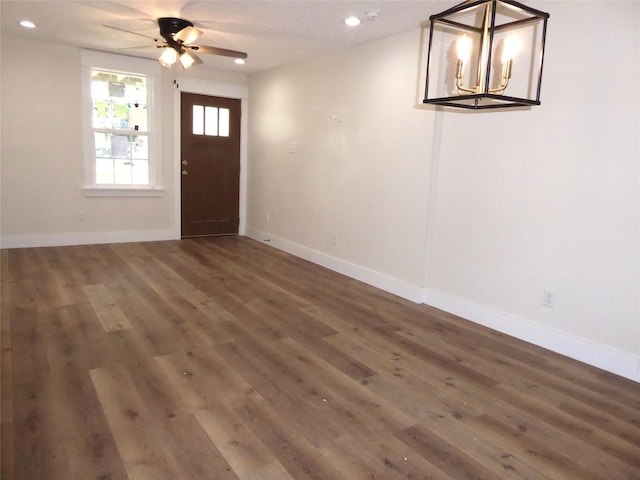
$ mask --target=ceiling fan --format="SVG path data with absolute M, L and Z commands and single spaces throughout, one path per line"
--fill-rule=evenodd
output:
M 194 64 L 200 64 L 204 62 L 194 52 L 231 57 L 242 63 L 248 57 L 247 53 L 223 48 L 203 45 L 197 45 L 193 43 L 204 33 L 194 26 L 192 22 L 184 19 L 172 17 L 162 17 L 157 19 L 160 35 L 163 40 L 138 33 L 107 25 L 105 27 L 127 32 L 153 39 L 158 44 L 154 46 L 163 50 L 158 60 L 163 67 L 169 68 L 179 60 L 184 69 L 188 68 Z

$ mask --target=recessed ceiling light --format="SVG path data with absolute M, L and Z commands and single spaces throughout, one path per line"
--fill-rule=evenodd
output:
M 349 26 L 356 26 L 360 24 L 361 22 L 359 18 L 355 16 L 350 16 L 344 20 L 344 23 Z
M 20 22 L 20 25 L 26 28 L 35 28 L 36 26 L 36 24 L 31 21 L 27 20 L 24 20 Z
M 236 58 L 235 60 L 234 58 L 234 63 L 239 64 L 237 65 L 242 65 L 246 64 L 246 61 L 244 59 L 240 58 Z

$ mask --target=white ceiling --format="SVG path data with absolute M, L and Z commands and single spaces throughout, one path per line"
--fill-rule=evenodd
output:
M 234 0 L 229 1 L 148 0 L 108 1 L 86 0 L 71 1 L 65 0 L 0 0 L 2 34 L 19 37 L 141 57 L 158 58 L 159 52 L 154 48 L 130 48 L 155 44 L 152 39 L 130 33 L 104 27 L 108 25 L 159 39 L 158 27 L 154 19 L 165 16 L 181 17 L 191 21 L 204 32 L 196 43 L 248 52 L 247 65 L 237 66 L 229 58 L 210 55 L 200 55 L 206 67 L 232 71 L 251 73 L 298 61 L 302 58 L 347 48 L 356 44 L 420 27 L 431 15 L 459 3 L 454 0 L 430 0 L 412 1 L 396 0 L 378 1 L 374 0 L 344 1 L 319 0 L 257 1 Z M 354 29 L 346 26 L 341 21 L 349 15 L 360 16 L 362 24 Z M 19 25 L 19 20 L 28 19 L 39 25 L 36 29 L 27 29 Z M 366 12 L 379 12 L 376 21 L 365 19 Z

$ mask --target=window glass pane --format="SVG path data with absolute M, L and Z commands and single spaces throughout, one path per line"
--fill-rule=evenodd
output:
M 102 133 L 95 133 L 94 136 L 95 149 L 97 158 L 102 157 L 111 157 L 111 151 L 110 134 Z
M 195 135 L 200 135 L 204 134 L 204 107 L 200 105 L 193 105 L 193 124 L 192 133 Z
M 128 129 L 128 105 L 124 103 L 120 103 L 112 102 L 112 117 L 111 124 L 113 129 Z
M 147 131 L 147 110 L 146 106 L 134 103 L 129 106 L 128 113 L 128 125 L 130 129 L 138 131 Z
M 105 100 L 110 99 L 108 88 L 108 83 L 97 78 L 101 73 L 94 71 L 93 74 L 93 79 L 91 87 L 92 92 L 92 98 L 94 101 Z
M 113 159 L 109 158 L 96 158 L 96 184 L 114 184 L 114 168 Z
M 219 135 L 225 137 L 229 137 L 229 126 L 230 120 L 229 113 L 229 109 L 225 108 L 221 108 L 219 114 Z
M 129 149 L 129 137 L 124 135 L 111 135 L 111 156 L 117 158 L 130 158 Z
M 137 136 L 133 135 L 135 136 L 131 136 L 131 157 L 134 159 L 141 159 L 148 160 L 148 136 Z
M 110 117 L 110 110 L 111 104 L 107 101 L 94 101 L 93 122 L 93 128 L 111 128 Z
M 132 184 L 143 185 L 149 184 L 148 183 L 149 174 L 148 169 L 148 160 L 133 160 L 132 165 Z
M 205 109 L 205 135 L 212 136 L 217 136 L 218 132 L 218 107 L 211 107 L 207 106 Z
M 129 185 L 132 184 L 132 168 L 133 164 L 131 160 L 127 159 L 115 159 L 114 163 L 115 183 L 120 184 L 125 184 Z

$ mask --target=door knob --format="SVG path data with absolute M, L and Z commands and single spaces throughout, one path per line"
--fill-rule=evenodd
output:
M 187 164 L 188 166 L 188 162 L 187 160 L 183 160 L 182 163 L 182 164 L 186 166 Z
M 186 169 L 182 171 L 182 175 L 189 175 L 188 171 Z

